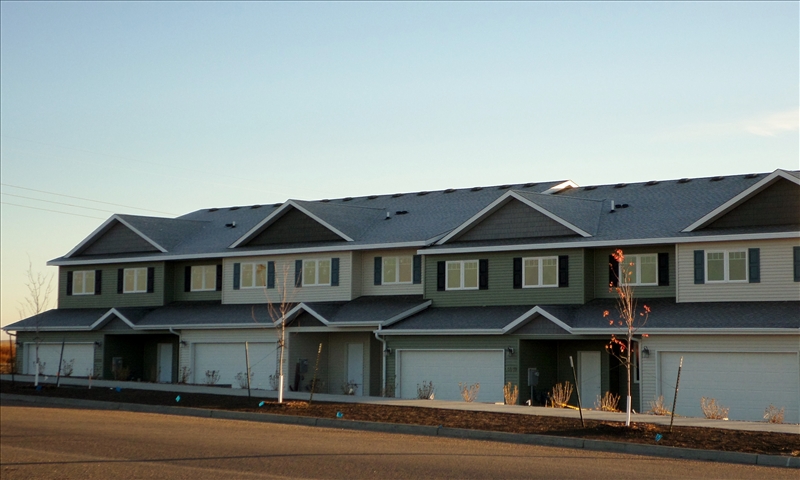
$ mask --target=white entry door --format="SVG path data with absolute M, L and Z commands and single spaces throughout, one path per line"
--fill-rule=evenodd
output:
M 170 343 L 162 343 L 158 345 L 158 382 L 165 383 L 172 383 L 173 352 L 173 345 Z
M 602 395 L 601 386 L 601 352 L 597 351 L 578 351 L 578 378 L 582 405 L 591 407 L 598 396 Z
M 354 383 L 357 387 L 355 395 L 360 396 L 364 396 L 364 375 L 363 352 L 363 344 L 359 343 L 351 343 L 347 345 L 347 383 Z

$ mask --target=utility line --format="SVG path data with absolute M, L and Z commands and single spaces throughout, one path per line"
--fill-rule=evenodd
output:
M 0 201 L 0 204 L 9 205 L 38 210 L 57 213 L 69 215 L 82 217 L 102 220 L 106 220 L 105 218 L 97 217 L 90 216 L 72 213 L 53 210 L 22 205 Z
M 178 215 L 170 212 L 160 211 L 125 205 L 95 200 L 79 197 L 45 191 L 3 183 L 0 183 L 3 186 L 15 188 L 32 191 L 39 193 L 41 193 L 87 201 L 109 205 L 146 211 L 165 214 L 174 216 Z
M 72 204 L 65 203 L 45 200 L 36 198 L 12 194 L 1 192 L 0 195 L 4 195 L 9 196 L 26 199 L 49 203 L 60 205 L 86 209 L 109 213 L 118 213 L 113 211 L 99 209 Z

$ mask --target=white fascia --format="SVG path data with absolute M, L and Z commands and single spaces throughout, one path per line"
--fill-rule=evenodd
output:
M 635 332 L 635 336 L 640 337 L 643 335 L 772 335 L 781 334 L 800 335 L 800 329 L 792 328 L 701 328 L 694 329 L 688 328 L 675 329 L 659 328 L 650 329 L 641 328 Z M 574 329 L 573 334 L 596 335 L 604 335 L 626 333 L 626 329 L 622 328 L 606 329 L 597 328 L 591 329 Z
M 509 333 L 520 327 L 525 323 L 530 320 L 533 315 L 538 314 L 547 319 L 569 333 L 573 333 L 573 329 L 569 326 L 550 313 L 538 306 L 536 306 L 523 314 L 503 328 L 503 333 Z
M 381 335 L 387 336 L 390 335 L 465 335 L 469 336 L 476 335 L 503 335 L 505 332 L 501 329 L 429 329 L 410 329 L 406 330 L 381 330 Z
M 579 186 L 578 184 L 570 180 L 568 180 L 559 184 L 558 184 L 543 192 L 543 194 L 553 194 L 561 191 L 567 188 L 578 188 Z
M 750 198 L 780 179 L 784 179 L 800 186 L 800 179 L 790 174 L 783 170 L 778 169 L 763 179 L 721 205 L 686 228 L 681 232 L 691 232 L 706 226 L 712 222 L 745 202 Z
M 38 331 L 42 332 L 49 331 L 91 331 L 90 327 L 39 327 Z M 2 328 L 3 331 L 28 332 L 33 332 L 37 331 L 37 327 L 24 327 L 10 328 L 7 326 Z
M 155 248 L 163 253 L 167 253 L 168 251 L 143 233 L 115 214 L 113 215 L 69 252 L 65 256 L 65 258 L 69 258 L 77 252 L 93 241 L 112 226 L 113 222 L 119 222 L 146 241 Z
M 383 322 L 378 324 L 382 327 L 386 327 L 400 321 L 428 308 L 432 303 L 431 299 L 425 302 L 401 313 L 390 318 Z
M 275 322 L 276 326 L 282 322 L 293 318 L 298 315 L 301 311 L 305 311 L 314 317 L 326 326 L 330 326 L 330 322 L 321 315 L 316 312 L 310 307 L 302 302 L 298 304 L 288 312 L 287 312 L 283 318 L 279 319 Z
M 138 329 L 135 325 L 123 315 L 115 308 L 111 308 L 109 311 L 102 316 L 89 327 L 89 330 L 94 330 L 98 328 L 104 324 L 109 320 L 112 315 L 115 315 L 132 329 Z
M 165 330 L 171 328 L 177 330 L 213 330 L 236 329 L 252 329 L 256 330 L 261 329 L 273 329 L 276 327 L 271 323 L 246 323 L 242 324 L 187 324 L 165 325 L 154 325 L 142 326 L 137 329 L 142 330 Z

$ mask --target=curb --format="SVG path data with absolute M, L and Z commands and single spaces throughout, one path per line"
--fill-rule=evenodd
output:
M 535 445 L 669 458 L 791 468 L 800 469 L 800 457 L 792 457 L 663 446 L 532 434 L 522 434 L 432 426 L 344 420 L 286 415 L 266 414 L 170 406 L 152 405 L 50 397 L 40 397 L 12 394 L 0 394 L 0 404 L 10 400 L 33 404 L 135 412 L 269 423 L 365 431 L 394 434 L 405 434 Z

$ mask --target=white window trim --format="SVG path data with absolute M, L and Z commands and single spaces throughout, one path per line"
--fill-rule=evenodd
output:
M 197 292 L 216 291 L 216 265 L 197 265 L 191 267 L 190 292 Z M 204 288 L 195 289 L 193 286 L 194 272 L 194 268 L 203 269 L 201 277 L 203 280 Z M 206 274 L 205 269 L 213 269 L 213 284 L 209 287 L 205 285 Z
M 409 255 L 410 256 L 405 256 L 383 257 L 382 261 L 381 282 L 384 285 L 393 285 L 412 284 L 414 272 L 413 271 L 413 257 Z M 409 259 L 411 268 L 411 276 L 410 280 L 406 281 L 400 281 L 400 258 L 405 258 Z M 394 259 L 396 263 L 395 264 L 395 281 L 386 281 L 384 276 L 385 272 L 385 262 L 390 259 Z
M 322 258 L 320 259 L 309 259 L 303 260 L 302 269 L 303 267 L 302 282 L 302 287 L 331 286 L 332 268 L 332 263 L 333 263 L 331 258 Z M 329 278 L 327 283 L 319 283 L 319 274 L 320 270 L 319 266 L 320 262 L 324 262 L 326 261 L 328 262 L 329 274 Z M 306 264 L 311 262 L 315 263 L 315 274 L 314 283 L 307 283 L 307 277 L 305 274 Z
M 72 285 L 72 290 L 71 295 L 75 296 L 90 295 L 95 295 L 95 280 L 96 272 L 93 270 L 81 270 L 79 271 L 73 271 L 72 274 L 73 278 Z M 81 274 L 83 280 L 82 282 L 83 292 L 77 292 L 75 278 L 76 274 Z M 92 273 L 92 277 L 93 279 L 90 286 L 91 288 L 87 288 L 86 279 L 86 273 Z
M 747 249 L 734 249 L 732 250 L 709 250 L 705 252 L 704 257 L 705 262 L 704 267 L 705 282 L 713 284 L 730 283 L 749 283 L 749 258 Z M 745 253 L 745 278 L 740 280 L 730 280 L 729 262 L 731 253 Z M 723 280 L 709 280 L 708 276 L 709 272 L 708 263 L 708 256 L 713 253 L 722 253 L 723 257 L 724 267 Z
M 548 256 L 546 257 L 526 257 L 522 259 L 522 288 L 549 288 L 558 287 L 558 256 Z M 543 266 L 542 264 L 543 260 L 554 260 L 556 261 L 556 280 L 555 284 L 543 285 Z M 525 264 L 526 260 L 537 260 L 538 264 L 538 280 L 536 285 L 526 285 L 525 268 Z
M 148 268 L 144 267 L 140 267 L 136 268 L 128 268 L 124 269 L 123 274 L 123 294 L 140 293 L 147 293 L 147 274 Z M 133 289 L 131 290 L 127 290 L 127 282 L 125 281 L 129 270 L 134 272 Z M 140 275 L 142 271 L 145 278 L 145 286 L 143 290 L 137 290 L 136 288 Z
M 623 264 L 619 263 L 618 278 L 620 279 L 620 283 L 624 285 L 637 286 L 658 286 L 658 253 L 649 253 L 647 254 L 637 254 L 625 255 L 625 260 L 622 262 L 628 262 L 628 259 L 632 257 L 635 258 L 634 263 L 636 271 L 636 276 L 637 282 L 629 283 L 624 282 L 624 276 L 622 273 Z M 641 258 L 647 256 L 655 257 L 656 263 L 655 261 L 656 270 L 655 281 L 651 283 L 641 283 Z
M 239 289 L 261 289 L 266 288 L 267 282 L 267 276 L 268 268 L 266 262 L 246 262 L 240 264 L 240 268 Z M 257 285 L 257 266 L 263 265 L 265 273 L 264 285 Z M 244 271 L 246 267 L 252 269 L 252 285 L 244 285 Z
M 476 259 L 472 260 L 447 261 L 445 267 L 445 291 L 471 290 L 478 290 L 480 285 L 480 264 L 479 260 Z M 475 263 L 476 267 L 476 287 L 465 287 L 465 263 Z M 460 287 L 449 287 L 450 270 L 448 265 L 457 263 L 460 264 Z

